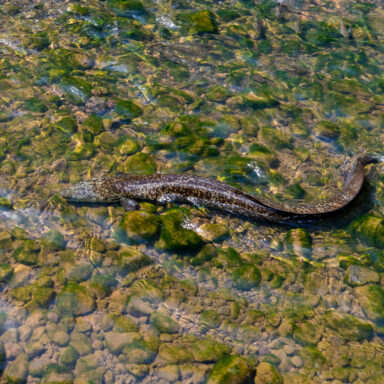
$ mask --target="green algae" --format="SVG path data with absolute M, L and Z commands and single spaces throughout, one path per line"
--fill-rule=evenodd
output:
M 248 360 L 243 357 L 236 355 L 225 357 L 218 361 L 213 368 L 211 372 L 207 381 L 207 384 L 214 384 L 218 383 L 227 384 L 240 384 L 249 381 L 253 375 L 254 371 L 253 364 Z

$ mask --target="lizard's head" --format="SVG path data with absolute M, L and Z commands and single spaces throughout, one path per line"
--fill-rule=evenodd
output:
M 64 190 L 60 193 L 62 197 L 69 201 L 74 202 L 94 203 L 97 202 L 113 202 L 119 200 L 119 198 L 114 190 L 112 186 L 108 179 L 92 179 L 94 180 L 84 181 L 80 182 Z

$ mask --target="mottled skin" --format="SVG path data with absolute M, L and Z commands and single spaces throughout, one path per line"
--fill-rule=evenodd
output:
M 255 219 L 265 219 L 276 222 L 285 222 L 327 214 L 337 211 L 349 204 L 358 195 L 364 180 L 364 166 L 377 161 L 373 158 L 366 156 L 357 159 L 355 166 L 346 179 L 342 190 L 329 200 L 308 204 L 298 204 L 294 202 L 277 202 L 264 197 L 254 197 L 224 183 L 204 177 L 186 174 L 146 175 L 127 175 L 110 178 L 95 179 L 79 183 L 62 192 L 62 196 L 71 201 L 93 203 L 91 202 L 108 203 L 121 202 L 126 208 L 131 209 L 137 206 L 136 200 L 145 200 L 159 202 L 188 202 L 193 204 L 202 205 L 245 216 Z

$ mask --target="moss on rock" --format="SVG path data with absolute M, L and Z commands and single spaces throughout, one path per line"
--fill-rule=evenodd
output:
M 93 298 L 87 291 L 86 287 L 74 284 L 68 284 L 60 293 L 57 297 L 56 302 L 57 309 L 63 314 L 70 315 L 83 315 L 93 311 L 95 306 L 95 303 Z
M 207 384 L 240 384 L 249 383 L 253 377 L 254 373 L 254 364 L 242 356 L 236 355 L 227 356 L 219 360 L 214 366 L 208 377 Z
M 162 225 L 161 227 L 160 238 L 157 244 L 158 247 L 166 250 L 175 251 L 179 250 L 190 251 L 194 250 L 202 245 L 202 240 L 198 234 L 191 230 L 182 227 L 183 217 L 181 211 L 177 210 L 171 210 L 162 215 L 161 216 Z
M 372 246 L 375 246 L 380 248 L 384 248 L 384 219 L 368 214 L 360 217 L 354 221 L 352 223 L 350 227 L 353 233 L 359 237 L 363 241 Z
M 259 285 L 261 278 L 261 274 L 258 268 L 251 264 L 245 264 L 240 267 L 234 270 L 232 274 L 233 283 L 235 287 L 241 290 L 248 290 L 255 287 Z
M 125 213 L 119 226 L 124 229 L 128 238 L 136 241 L 149 240 L 154 238 L 157 234 L 159 230 L 161 219 L 156 215 L 143 211 L 131 211 Z

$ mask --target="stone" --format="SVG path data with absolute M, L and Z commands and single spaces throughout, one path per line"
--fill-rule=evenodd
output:
M 191 346 L 190 351 L 193 353 L 194 361 L 202 363 L 208 363 L 215 362 L 223 358 L 224 356 L 230 354 L 231 348 L 227 345 L 219 343 L 212 339 L 206 339 L 198 340 Z
M 235 269 L 232 274 L 233 283 L 236 288 L 242 290 L 249 290 L 258 286 L 261 280 L 261 274 L 258 268 L 251 264 L 245 264 L 240 267 Z
M 220 241 L 227 237 L 229 235 L 229 231 L 227 227 L 225 225 L 217 223 L 206 223 L 202 225 L 201 225 L 198 230 L 199 234 L 204 240 L 209 241 L 215 242 Z
M 206 311 L 201 312 L 199 321 L 201 325 L 203 325 L 209 328 L 217 328 L 220 324 L 220 318 L 217 312 L 213 310 L 206 310 Z
M 9 264 L 0 264 L 0 283 L 5 283 L 12 277 L 13 271 L 13 267 Z
M 137 326 L 132 319 L 128 316 L 120 316 L 115 319 L 114 327 L 113 325 L 113 330 L 119 332 L 136 332 L 138 328 Z
M 123 217 L 120 225 L 125 231 L 128 238 L 137 241 L 149 240 L 154 238 L 157 234 L 159 230 L 160 222 L 160 218 L 156 215 L 143 211 L 132 211 L 130 212 L 126 212 Z
M 138 248 L 131 246 L 133 247 L 126 247 L 122 248 L 118 256 L 118 260 L 117 261 L 118 265 L 124 273 L 135 272 L 141 268 L 152 264 L 152 259 L 147 256 L 142 252 L 137 249 Z
M 129 120 L 141 116 L 143 112 L 141 108 L 137 105 L 132 102 L 133 101 L 120 99 L 116 101 L 114 109 L 115 112 L 124 119 L 128 119 Z
M 337 124 L 334 123 L 330 121 L 321 121 L 316 124 L 315 128 L 315 132 L 319 137 L 324 139 L 327 140 L 333 139 L 337 139 L 340 133 L 340 129 Z
M 60 330 L 56 332 L 53 332 L 51 339 L 54 343 L 62 347 L 66 346 L 69 343 L 70 337 L 68 333 Z
M 171 364 L 179 364 L 191 362 L 193 361 L 193 356 L 191 352 L 184 347 L 168 344 L 161 344 L 159 350 L 158 357 L 167 362 Z
M 171 334 L 178 333 L 179 329 L 179 324 L 166 314 L 161 312 L 155 312 L 151 314 L 150 320 L 151 326 L 155 329 L 160 333 L 166 333 Z
M 138 317 L 142 316 L 149 315 L 154 311 L 150 304 L 136 297 L 131 297 L 127 305 L 127 312 L 134 316 Z
M 213 33 L 217 32 L 218 28 L 218 26 L 215 15 L 211 12 L 207 10 L 203 10 L 192 14 L 190 15 L 190 19 L 192 23 L 194 30 L 198 33 Z
M 109 351 L 114 354 L 118 354 L 122 351 L 124 347 L 136 341 L 140 340 L 140 336 L 138 333 L 134 332 L 115 332 L 111 331 L 113 332 L 107 332 L 105 335 L 105 339 L 106 345 Z
M 167 365 L 167 366 L 160 368 L 158 373 L 158 377 L 161 379 L 166 380 L 169 382 L 173 382 L 177 380 L 178 380 L 180 374 L 179 367 L 176 365 Z
M 306 321 L 301 323 L 296 324 L 293 334 L 293 337 L 296 342 L 303 345 L 315 345 L 319 340 L 321 336 L 321 329 L 320 329 L 310 322 Z
M 379 286 L 374 284 L 370 284 L 360 287 L 356 287 L 354 290 L 362 306 L 364 311 L 369 319 L 380 324 L 384 323 L 384 290 Z
M 161 216 L 162 224 L 160 238 L 156 244 L 159 248 L 170 251 L 191 251 L 198 248 L 202 245 L 202 240 L 196 232 L 182 227 L 183 216 L 180 210 L 171 210 L 162 215 Z
M 305 229 L 299 228 L 295 228 L 297 229 L 292 229 L 287 232 L 286 239 L 286 248 L 289 253 L 297 257 L 302 260 L 306 260 L 311 257 L 312 249 L 312 239 L 309 233 Z
M 272 365 L 267 362 L 261 362 L 258 366 L 256 370 L 256 375 L 254 381 L 255 384 L 283 384 L 283 379 L 276 368 Z
M 69 268 L 66 274 L 67 280 L 70 282 L 75 282 L 77 283 L 88 280 L 92 272 L 92 267 L 88 264 L 79 264 L 73 266 Z
M 86 287 L 78 285 L 73 284 L 69 284 L 58 294 L 56 301 L 56 305 L 58 309 L 62 314 L 79 315 L 83 315 L 93 311 L 95 307 L 95 303 L 93 298 L 87 291 Z
M 219 360 L 214 366 L 207 379 L 206 384 L 242 384 L 250 382 L 254 375 L 254 366 L 252 362 L 241 356 L 237 355 L 230 355 L 232 356 L 227 356 Z
M 150 364 L 155 358 L 157 354 L 157 345 L 152 345 L 152 344 L 142 340 L 137 340 L 123 348 L 123 352 L 125 360 L 129 363 L 134 364 Z
M 49 367 L 50 365 L 54 365 L 56 364 L 52 361 L 51 361 L 44 356 L 42 357 L 38 357 L 32 360 L 29 365 L 29 374 L 33 376 L 36 376 L 41 377 L 46 371 Z
M 16 359 L 7 366 L 4 372 L 4 378 L 11 384 L 21 384 L 26 383 L 28 372 L 28 357 L 26 353 L 21 353 Z
M 353 286 L 357 286 L 364 285 L 370 283 L 380 283 L 380 275 L 375 271 L 371 269 L 356 265 L 351 265 L 348 269 L 346 275 L 346 281 L 349 285 Z
M 380 249 L 384 247 L 384 219 L 382 218 L 367 214 L 360 217 L 355 220 L 351 223 L 350 227 L 353 233 L 357 236 L 363 241 L 369 245 L 378 247 Z
M 121 171 L 125 173 L 140 174 L 151 174 L 156 172 L 157 166 L 155 162 L 150 155 L 142 152 L 138 152 L 133 155 L 129 156 L 125 163 L 122 166 Z
M 92 351 L 92 344 L 91 339 L 87 336 L 81 333 L 73 333 L 71 337 L 71 340 L 70 345 L 74 347 L 78 352 L 80 356 L 83 356 L 91 353 Z
M 77 359 L 78 361 L 79 354 L 77 350 L 74 346 L 70 345 L 68 347 L 64 349 L 59 359 L 59 363 L 65 366 L 72 368 L 75 366 Z

